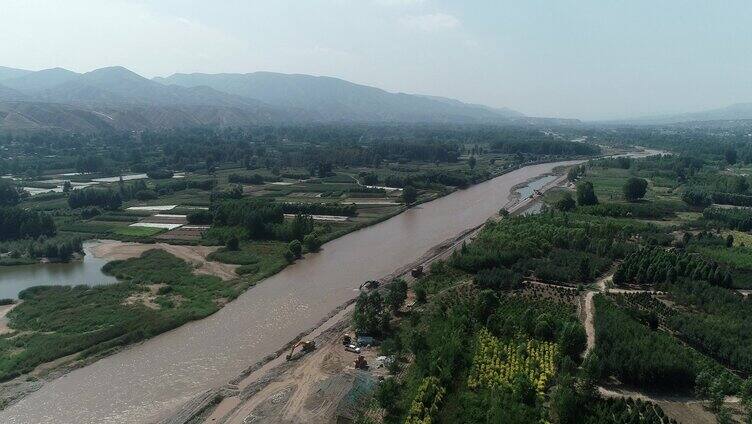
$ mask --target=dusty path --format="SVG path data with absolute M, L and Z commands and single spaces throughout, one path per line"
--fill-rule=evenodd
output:
M 122 260 L 140 256 L 144 252 L 154 249 L 161 249 L 192 264 L 195 268 L 194 273 L 218 276 L 224 280 L 228 280 L 239 277 L 235 272 L 238 266 L 205 260 L 208 255 L 219 248 L 215 246 L 172 245 L 165 243 L 146 244 L 111 240 L 101 240 L 92 245 L 90 252 L 96 257 L 110 261 L 115 260 Z
M 12 331 L 8 326 L 7 314 L 17 306 L 21 303 L 18 300 L 17 302 L 9 305 L 4 305 L 0 306 L 0 334 L 4 334 Z
M 589 291 L 585 294 L 584 305 L 584 325 L 587 337 L 586 349 L 583 356 L 587 356 L 595 347 L 594 311 L 594 305 L 593 298 L 596 292 Z
M 651 393 L 641 390 L 632 389 L 620 386 L 599 386 L 598 391 L 601 396 L 609 398 L 631 398 L 652 402 L 660 406 L 668 416 L 682 423 L 717 424 L 716 415 L 706 407 L 708 402 L 694 397 L 684 396 L 676 396 Z M 594 326 L 594 316 L 595 312 L 593 298 L 597 293 L 615 293 L 619 294 L 640 293 L 665 294 L 662 292 L 650 290 L 621 289 L 611 288 L 609 283 L 613 278 L 613 270 L 596 281 L 596 290 L 589 290 L 584 295 L 582 305 L 582 317 L 587 337 L 587 345 L 584 356 L 591 352 L 595 346 L 596 338 Z M 739 397 L 727 397 L 724 402 L 731 410 L 740 413 Z

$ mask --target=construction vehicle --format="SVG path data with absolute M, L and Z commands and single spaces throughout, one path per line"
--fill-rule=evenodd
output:
M 352 344 L 352 340 L 351 336 L 346 334 L 347 335 L 344 335 L 342 342 L 342 344 L 346 346 Z
M 413 278 L 417 278 L 423 275 L 423 266 L 419 265 L 411 270 L 411 275 Z
M 360 285 L 359 290 L 363 290 L 364 288 L 368 290 L 372 290 L 378 288 L 380 284 L 380 282 L 375 280 L 370 280 L 366 281 Z
M 368 364 L 364 357 L 365 356 L 359 355 L 357 359 L 354 361 L 354 365 L 355 369 L 361 369 L 365 370 L 368 369 Z
M 315 341 L 311 340 L 312 341 L 300 341 L 291 347 L 290 353 L 289 353 L 286 358 L 288 361 L 293 360 L 294 350 L 299 346 L 301 346 L 301 351 L 300 349 L 301 354 L 305 354 L 314 350 L 316 346 Z

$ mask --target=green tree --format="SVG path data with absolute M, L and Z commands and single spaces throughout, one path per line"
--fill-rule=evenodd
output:
M 628 179 L 623 188 L 625 198 L 629 201 L 635 201 L 644 197 L 645 196 L 648 184 L 645 179 L 632 177 Z
M 571 182 L 573 182 L 577 180 L 577 179 L 580 175 L 579 167 L 572 167 L 574 168 L 570 168 L 567 174 L 567 180 Z
M 0 179 L 0 206 L 12 206 L 16 205 L 19 201 L 19 194 L 18 190 L 13 182 L 7 179 Z
M 290 242 L 288 246 L 290 251 L 293 253 L 296 258 L 300 258 L 302 255 L 302 246 L 299 240 L 295 239 Z
M 317 234 L 312 233 L 304 236 L 303 241 L 306 248 L 310 252 L 315 252 L 319 250 L 321 245 L 321 241 Z
M 577 204 L 581 206 L 593 205 L 598 204 L 598 200 L 591 182 L 587 181 L 577 184 L 576 188 Z
M 576 206 L 576 202 L 572 196 L 569 192 L 565 192 L 560 199 L 556 201 L 554 206 L 557 210 L 564 211 L 564 212 L 573 210 Z
M 741 402 L 745 412 L 746 418 L 746 423 L 752 423 L 752 378 L 748 378 L 742 383 L 739 394 Z
M 720 412 L 723 405 L 725 394 L 723 388 L 723 382 L 721 378 L 716 378 L 710 385 L 708 394 L 709 396 L 711 409 L 715 412 Z
M 558 337 L 558 342 L 563 354 L 575 360 L 586 347 L 587 338 L 586 334 L 582 326 L 574 323 L 568 323 L 561 330 Z
M 417 190 L 412 186 L 407 185 L 403 189 L 402 197 L 405 204 L 410 205 L 414 203 L 417 199 Z
M 398 311 L 404 303 L 407 297 L 408 287 L 406 281 L 399 279 L 392 282 L 387 288 L 387 292 L 384 299 L 386 304 L 391 308 L 394 313 Z
M 380 406 L 386 410 L 387 416 L 397 415 L 399 410 L 400 390 L 400 386 L 395 378 L 387 378 L 378 385 L 375 396 Z
M 734 149 L 730 148 L 725 151 L 725 159 L 728 164 L 731 165 L 735 164 L 737 161 L 737 151 Z
M 474 157 L 476 156 L 470 156 L 468 160 L 468 164 L 471 170 L 474 170 L 477 164 L 477 159 Z
M 285 259 L 288 263 L 293 263 L 296 257 L 294 253 L 289 249 L 287 249 L 284 253 L 283 255 Z
M 734 238 L 732 234 L 728 234 L 726 238 L 726 239 L 725 243 L 728 248 L 732 247 L 734 242 Z
M 239 249 L 239 241 L 238 239 L 234 234 L 227 239 L 226 246 L 227 250 L 234 251 L 238 251 Z
M 377 290 L 369 293 L 362 292 L 357 299 L 353 316 L 353 321 L 357 332 L 363 334 L 376 335 L 381 334 L 382 329 L 385 328 L 385 321 L 389 319 L 384 312 L 383 303 L 383 299 Z

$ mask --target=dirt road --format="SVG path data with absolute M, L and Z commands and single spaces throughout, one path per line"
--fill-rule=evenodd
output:
M 594 305 L 593 298 L 596 292 L 588 291 L 585 295 L 583 309 L 584 307 L 584 325 L 587 337 L 586 349 L 583 355 L 584 357 L 593 350 L 595 346 L 594 312 Z
M 601 396 L 613 398 L 630 398 L 653 402 L 660 406 L 668 416 L 682 423 L 716 424 L 717 420 L 714 413 L 707 408 L 708 402 L 697 398 L 684 396 L 675 396 L 651 393 L 641 390 L 636 390 L 619 385 L 617 386 L 599 386 L 598 390 Z M 613 270 L 596 281 L 596 290 L 590 290 L 585 293 L 581 304 L 583 309 L 581 314 L 587 337 L 587 346 L 584 355 L 586 355 L 594 349 L 596 340 L 594 325 L 594 317 L 595 311 L 593 299 L 597 293 L 612 293 L 619 294 L 640 293 L 665 294 L 657 291 L 647 290 L 617 289 L 609 287 L 609 283 L 613 278 Z M 724 404 L 737 415 L 741 414 L 739 399 L 735 397 L 726 397 Z
M 213 275 L 228 281 L 239 276 L 234 271 L 239 266 L 206 260 L 208 255 L 219 248 L 215 246 L 205 246 L 173 245 L 165 243 L 146 244 L 111 240 L 100 240 L 91 247 L 91 252 L 95 257 L 108 260 L 122 260 L 140 256 L 143 252 L 153 249 L 160 249 L 188 262 L 195 267 L 194 273 L 199 274 Z

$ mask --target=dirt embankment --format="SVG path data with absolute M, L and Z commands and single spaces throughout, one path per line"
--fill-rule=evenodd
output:
M 234 272 L 239 266 L 206 260 L 208 255 L 219 248 L 212 246 L 173 245 L 165 243 L 148 244 L 116 241 L 112 240 L 102 240 L 90 247 L 90 251 L 95 257 L 110 261 L 115 260 L 122 260 L 140 256 L 143 252 L 153 249 L 161 249 L 193 265 L 195 274 L 213 275 L 229 281 L 239 276 Z
M 4 334 L 12 331 L 8 326 L 7 314 L 18 305 L 20 301 L 9 305 L 4 305 L 0 306 L 0 334 Z

